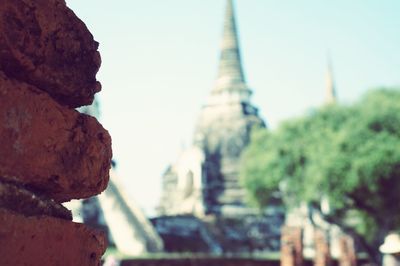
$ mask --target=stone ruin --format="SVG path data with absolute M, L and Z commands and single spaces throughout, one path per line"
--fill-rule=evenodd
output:
M 335 265 L 344 266 L 357 266 L 357 254 L 353 239 L 349 235 L 342 233 L 338 236 L 339 243 L 339 254 L 334 257 L 332 253 L 332 240 L 330 237 L 329 230 L 316 227 L 313 233 L 314 238 L 313 247 L 316 253 L 309 257 L 304 251 L 304 228 L 297 226 L 282 226 L 281 238 L 280 261 L 281 266 L 299 266 L 308 265 L 306 259 L 312 259 L 315 266 L 331 266 Z
M 95 118 L 80 113 L 73 108 L 92 103 L 94 94 L 101 90 L 101 85 L 95 78 L 101 62 L 97 43 L 85 25 L 66 5 L 65 0 L 2 0 L 0 7 L 0 183 L 0 265 L 98 265 L 106 247 L 105 235 L 82 224 L 72 222 L 72 214 L 61 203 L 76 199 L 86 198 L 98 194 L 104 190 L 108 184 L 111 159 L 111 139 L 108 133 Z
M 260 117 L 257 109 L 251 102 L 252 91 L 246 83 L 242 67 L 238 34 L 232 1 L 228 0 L 223 33 L 219 67 L 217 79 L 206 104 L 202 107 L 195 130 L 192 146 L 181 154 L 177 161 L 169 166 L 163 177 L 163 192 L 159 208 L 161 214 L 166 215 L 193 214 L 200 217 L 212 214 L 223 216 L 234 216 L 251 212 L 244 202 L 245 192 L 239 181 L 239 165 L 240 155 L 249 142 L 252 127 L 265 127 L 265 123 Z
M 240 182 L 239 173 L 240 155 L 250 141 L 251 130 L 255 127 L 265 127 L 265 123 L 258 113 L 258 109 L 251 102 L 252 91 L 247 84 L 242 66 L 238 33 L 236 23 L 233 1 L 228 0 L 224 24 L 218 73 L 215 85 L 211 91 L 207 102 L 202 108 L 196 125 L 192 146 L 183 152 L 175 163 L 169 165 L 163 176 L 163 189 L 159 207 L 160 217 L 152 221 L 166 243 L 166 249 L 176 251 L 180 249 L 179 245 L 173 247 L 173 242 L 169 239 L 183 239 L 178 233 L 187 232 L 182 222 L 182 215 L 186 221 L 190 220 L 191 227 L 198 225 L 192 236 L 197 239 L 205 227 L 213 241 L 202 240 L 206 243 L 215 243 L 208 246 L 208 250 L 226 253 L 239 252 L 268 251 L 279 251 L 280 233 L 280 228 L 284 221 L 284 210 L 278 206 L 272 206 L 260 217 L 258 211 L 248 206 L 245 201 L 245 191 Z M 195 245 L 186 245 L 186 248 L 193 247 L 190 252 L 203 252 L 205 248 L 200 248 Z

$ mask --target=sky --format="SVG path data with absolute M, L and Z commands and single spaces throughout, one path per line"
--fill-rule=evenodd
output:
M 101 108 L 101 122 L 112 136 L 114 158 L 117 163 L 117 172 L 130 195 L 149 216 L 154 215 L 154 208 L 159 201 L 161 189 L 161 176 L 169 164 L 175 162 L 181 150 L 190 145 L 196 120 L 216 77 L 226 0 L 66 0 L 67 4 L 87 25 L 100 45 L 99 49 L 102 56 L 102 66 L 97 76 L 104 87 L 98 96 Z M 347 104 L 355 101 L 369 89 L 380 87 L 400 87 L 400 0 L 234 0 L 244 69 L 248 85 L 254 90 L 253 102 L 259 109 L 269 128 L 274 129 L 282 121 L 302 114 L 321 105 L 324 101 L 326 83 L 327 57 L 331 58 L 339 102 Z

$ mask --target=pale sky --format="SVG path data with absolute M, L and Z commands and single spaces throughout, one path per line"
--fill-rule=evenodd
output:
M 176 159 L 182 147 L 190 145 L 196 118 L 210 91 L 217 73 L 219 49 L 226 0 L 66 0 L 68 4 L 85 23 L 99 42 L 103 62 L 98 78 L 103 85 L 103 90 L 99 95 L 103 125 L 109 130 L 113 139 L 114 157 L 118 164 L 117 172 L 123 180 L 130 195 L 150 216 L 159 200 L 161 187 L 161 177 L 167 166 Z M 323 103 L 328 51 L 333 62 L 334 76 L 340 102 L 348 103 L 355 100 L 368 89 L 383 86 L 400 86 L 400 0 L 235 0 L 236 11 L 244 69 L 248 83 L 254 92 L 253 101 L 270 128 L 275 128 L 282 120 L 303 114 L 308 110 Z

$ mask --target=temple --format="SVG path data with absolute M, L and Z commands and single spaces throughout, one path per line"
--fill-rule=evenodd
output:
M 252 211 L 244 205 L 244 191 L 239 182 L 239 161 L 241 153 L 249 142 L 250 134 L 253 127 L 266 127 L 259 115 L 257 108 L 251 104 L 250 100 L 252 93 L 246 82 L 242 66 L 238 33 L 233 3 L 229 0 L 227 4 L 221 47 L 218 75 L 214 86 L 205 105 L 201 110 L 195 130 L 192 146 L 181 154 L 177 161 L 169 166 L 163 177 L 163 193 L 159 209 L 161 215 L 175 215 L 190 214 L 200 217 L 211 215 L 227 217 L 250 213 Z

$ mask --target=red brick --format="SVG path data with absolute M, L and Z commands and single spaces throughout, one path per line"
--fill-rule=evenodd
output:
M 98 43 L 94 41 L 93 37 L 85 25 L 66 5 L 65 0 L 2 0 L 0 6 L 0 69 L 8 76 L 33 85 L 40 89 L 45 91 L 58 101 L 71 107 L 76 107 L 91 104 L 95 93 L 99 91 L 101 87 L 100 83 L 96 81 L 96 75 L 101 63 L 99 52 L 97 51 Z
M 26 217 L 0 208 L 0 265 L 18 265 L 41 266 L 47 265 L 56 266 L 89 266 L 100 265 L 100 259 L 106 248 L 105 237 L 102 233 L 83 225 L 55 218 L 43 216 L 37 217 Z
M 107 131 L 99 124 L 95 118 L 85 115 L 61 105 L 56 102 L 47 94 L 30 85 L 7 78 L 0 71 L 0 179 L 16 182 L 43 193 L 59 202 L 88 197 L 98 194 L 106 188 L 108 182 L 111 157 L 111 140 Z

